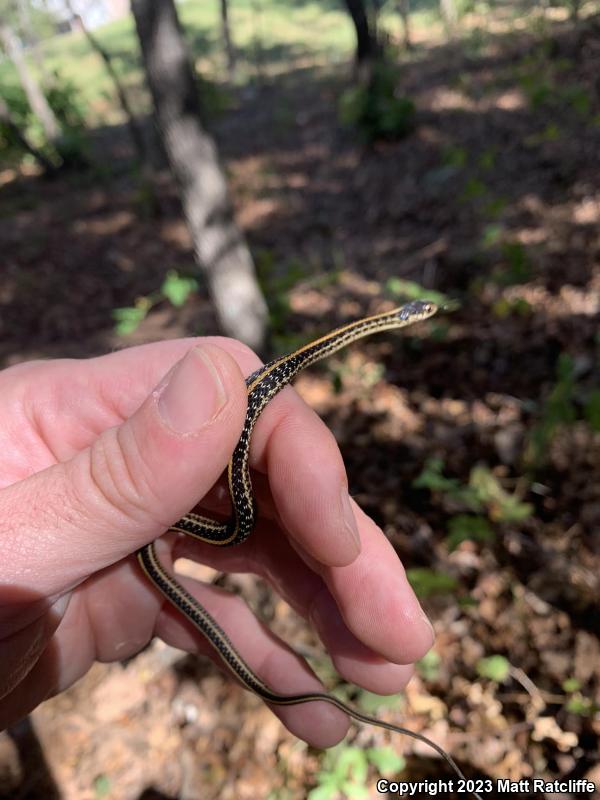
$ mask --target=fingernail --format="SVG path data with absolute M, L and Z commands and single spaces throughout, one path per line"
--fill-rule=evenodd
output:
M 226 400 L 226 393 L 218 370 L 211 358 L 208 350 L 200 346 L 196 346 L 176 365 L 158 399 L 158 410 L 165 424 L 178 434 L 190 434 L 196 432 L 213 418 L 223 406 Z
M 433 646 L 436 637 L 435 632 L 433 625 L 428 617 L 425 612 L 421 610 L 421 617 L 427 628 L 430 636 L 430 643 L 429 647 Z
M 354 513 L 346 487 L 342 486 L 341 493 L 341 515 L 347 529 L 354 541 L 359 552 L 361 546 L 360 537 Z

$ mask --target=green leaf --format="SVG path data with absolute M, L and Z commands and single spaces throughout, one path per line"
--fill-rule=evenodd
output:
M 151 305 L 140 303 L 133 307 L 126 307 L 114 309 L 112 313 L 113 318 L 116 322 L 114 329 L 118 335 L 124 336 L 134 332 L 147 315 Z
M 577 691 L 581 688 L 581 684 L 579 680 L 572 677 L 565 680 L 562 684 L 562 688 L 565 692 L 572 693 Z
M 337 782 L 333 781 L 322 783 L 314 789 L 310 790 L 307 796 L 308 800 L 333 800 L 338 793 L 339 789 Z
M 366 779 L 368 772 L 368 762 L 365 752 L 361 748 L 346 746 L 342 750 L 337 763 L 335 771 L 337 775 L 346 779 L 352 775 L 356 781 L 362 782 Z
M 433 650 L 430 650 L 425 656 L 416 663 L 416 669 L 425 681 L 435 681 L 439 676 L 440 670 L 441 658 L 439 654 Z
M 385 291 L 394 297 L 406 300 L 428 300 L 447 310 L 453 310 L 459 307 L 460 304 L 455 300 L 444 294 L 431 289 L 428 289 L 415 282 L 395 277 L 390 277 L 385 284 Z
M 479 601 L 475 598 L 469 595 L 465 595 L 457 598 L 458 605 L 462 608 L 471 608 L 479 606 Z
M 485 171 L 492 169 L 494 167 L 497 153 L 496 148 L 492 147 L 482 152 L 477 161 L 479 168 Z
M 501 248 L 504 261 L 502 268 L 494 273 L 494 279 L 497 284 L 503 286 L 510 286 L 524 283 L 530 279 L 532 271 L 532 267 L 526 250 L 521 242 L 504 242 Z
M 343 793 L 352 800 L 363 800 L 364 798 L 368 798 L 369 794 L 368 790 L 364 783 L 360 783 L 353 781 L 347 781 L 343 783 L 341 788 Z
M 442 459 L 436 457 L 427 459 L 421 473 L 417 478 L 413 480 L 412 485 L 415 488 L 425 488 L 433 491 L 446 492 L 455 490 L 460 486 L 459 481 L 455 479 L 449 479 L 443 475 L 443 469 L 444 465 Z
M 366 755 L 369 762 L 374 765 L 378 772 L 385 777 L 390 777 L 396 775 L 405 769 L 406 761 L 402 756 L 398 754 L 390 747 L 376 747 L 366 749 Z
M 489 542 L 494 540 L 495 534 L 486 518 L 479 516 L 462 514 L 452 517 L 448 522 L 448 530 L 449 534 L 446 538 L 446 543 L 450 552 L 452 552 L 464 541 L 470 540 L 480 542 Z
M 486 249 L 493 247 L 500 241 L 504 231 L 504 229 L 502 225 L 498 223 L 492 223 L 485 226 L 481 240 L 481 245 Z
M 443 160 L 444 164 L 456 167 L 462 167 L 466 166 L 468 154 L 466 149 L 464 147 L 454 146 L 450 146 L 443 152 Z
M 383 708 L 390 709 L 396 708 L 403 703 L 404 699 L 403 694 L 397 694 L 384 696 L 373 693 L 366 690 L 360 690 L 358 695 L 357 702 L 365 713 L 372 714 Z
M 407 577 L 413 589 L 419 598 L 424 598 L 438 594 L 448 594 L 453 592 L 457 589 L 458 585 L 456 578 L 445 573 L 437 572 L 427 568 L 412 568 L 407 570 Z
M 102 774 L 97 776 L 94 780 L 94 791 L 97 798 L 102 798 L 108 795 L 111 791 L 111 783 L 109 778 L 106 775 Z
M 590 698 L 584 696 L 578 692 L 568 700 L 565 707 L 569 712 L 588 717 L 596 714 L 600 709 L 600 707 Z
M 490 679 L 498 683 L 502 683 L 508 678 L 510 671 L 510 664 L 506 658 L 500 655 L 495 655 L 481 659 L 477 663 L 476 668 L 479 676 Z
M 183 306 L 192 292 L 198 289 L 198 284 L 196 280 L 192 278 L 180 276 L 175 270 L 170 270 L 167 274 L 167 276 L 161 287 L 161 292 L 174 306 L 179 307 Z
M 531 517 L 534 507 L 529 503 L 522 502 L 518 497 L 505 491 L 488 467 L 480 465 L 472 468 L 469 480 L 469 485 L 476 494 L 480 502 L 485 505 L 492 520 L 503 522 L 520 522 Z
M 479 178 L 471 177 L 467 182 L 461 194 L 461 199 L 464 201 L 470 201 L 481 197 L 486 193 L 487 189 L 484 183 Z

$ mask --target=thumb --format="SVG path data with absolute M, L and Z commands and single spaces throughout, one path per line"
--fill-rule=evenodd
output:
M 68 590 L 92 573 L 116 561 L 158 536 L 190 509 L 208 492 L 227 464 L 243 427 L 247 398 L 245 383 L 236 362 L 217 346 L 204 344 L 194 347 L 173 368 L 133 415 L 120 426 L 106 430 L 91 445 L 67 462 L 58 464 L 0 491 L 0 519 L 5 529 L 0 539 L 0 559 L 3 583 L 49 597 Z

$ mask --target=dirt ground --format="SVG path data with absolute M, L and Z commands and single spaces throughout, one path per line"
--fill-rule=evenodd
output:
M 438 633 L 433 656 L 417 673 L 402 702 L 379 705 L 377 714 L 424 733 L 451 751 L 469 777 L 590 779 L 600 788 L 600 656 L 598 606 L 600 583 L 600 431 L 584 419 L 585 401 L 600 385 L 600 19 L 594 18 L 577 28 L 556 25 L 543 37 L 525 35 L 419 49 L 402 72 L 402 88 L 418 106 L 415 131 L 402 141 L 365 146 L 337 121 L 336 102 L 348 79 L 343 71 L 303 65 L 237 97 L 234 107 L 215 124 L 237 211 L 272 299 L 286 295 L 278 342 L 284 345 L 370 311 L 393 299 L 397 279 L 417 282 L 459 301 L 461 307 L 404 336 L 375 338 L 298 379 L 296 388 L 325 419 L 341 446 L 353 495 L 384 529 L 407 567 L 444 577 L 422 599 Z M 39 707 L 22 725 L 0 736 L 0 797 L 90 799 L 303 798 L 317 785 L 322 755 L 289 735 L 262 704 L 209 666 L 157 642 L 126 664 L 98 665 L 71 690 Z M 127 168 L 130 154 L 124 131 L 97 133 L 94 146 L 104 168 L 48 183 L 29 175 L 0 174 L 2 278 L 0 286 L 0 359 L 4 366 L 35 357 L 84 357 L 143 341 L 216 331 L 214 318 L 203 288 L 180 310 L 161 302 L 130 336 L 117 336 L 111 312 L 157 290 L 170 268 L 187 274 L 193 265 L 188 238 L 169 175 L 160 175 L 160 217 L 149 215 Z M 269 589 L 248 576 L 220 576 L 219 583 L 242 593 L 267 622 L 335 682 L 311 631 Z M 474 467 L 484 467 L 505 494 L 483 505 L 488 539 L 447 546 L 452 519 L 471 512 L 458 487 L 472 486 Z M 444 765 L 414 741 L 365 727 L 350 734 L 353 746 L 390 746 L 408 760 L 403 779 L 451 777 Z M 573 419 L 556 422 L 535 465 L 522 459 L 559 394 L 571 404 Z M 511 671 L 500 683 L 480 673 L 482 657 L 505 656 Z M 414 483 L 432 459 L 441 459 L 444 482 Z M 506 494 L 532 506 L 519 520 L 503 512 Z M 556 377 L 559 357 L 568 357 L 570 378 Z M 375 797 L 375 771 L 371 769 L 365 796 Z M 293 287 L 285 279 L 294 270 L 300 276 Z M 568 791 L 561 798 L 592 796 Z M 348 690 L 359 704 L 365 694 Z

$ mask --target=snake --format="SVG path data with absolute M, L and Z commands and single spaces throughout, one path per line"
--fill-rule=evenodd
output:
M 190 512 L 173 524 L 170 530 L 216 546 L 232 546 L 244 542 L 252 532 L 257 522 L 257 506 L 253 492 L 249 465 L 251 437 L 256 422 L 267 405 L 299 372 L 358 340 L 378 332 L 406 327 L 435 315 L 438 309 L 434 303 L 424 300 L 414 300 L 397 308 L 349 322 L 284 356 L 276 358 L 260 367 L 246 378 L 247 410 L 242 432 L 227 466 L 227 480 L 232 509 L 230 518 L 222 522 Z M 227 634 L 210 613 L 162 566 L 156 552 L 155 543 L 151 542 L 137 551 L 137 559 L 144 573 L 156 589 L 197 629 L 204 635 L 228 669 L 248 689 L 269 704 L 284 706 L 323 701 L 333 705 L 357 721 L 408 736 L 429 746 L 443 758 L 460 779 L 467 780 L 456 762 L 441 746 L 422 734 L 368 715 L 327 693 L 313 692 L 290 695 L 279 694 L 261 680 L 238 651 Z M 476 792 L 471 793 L 480 800 Z

